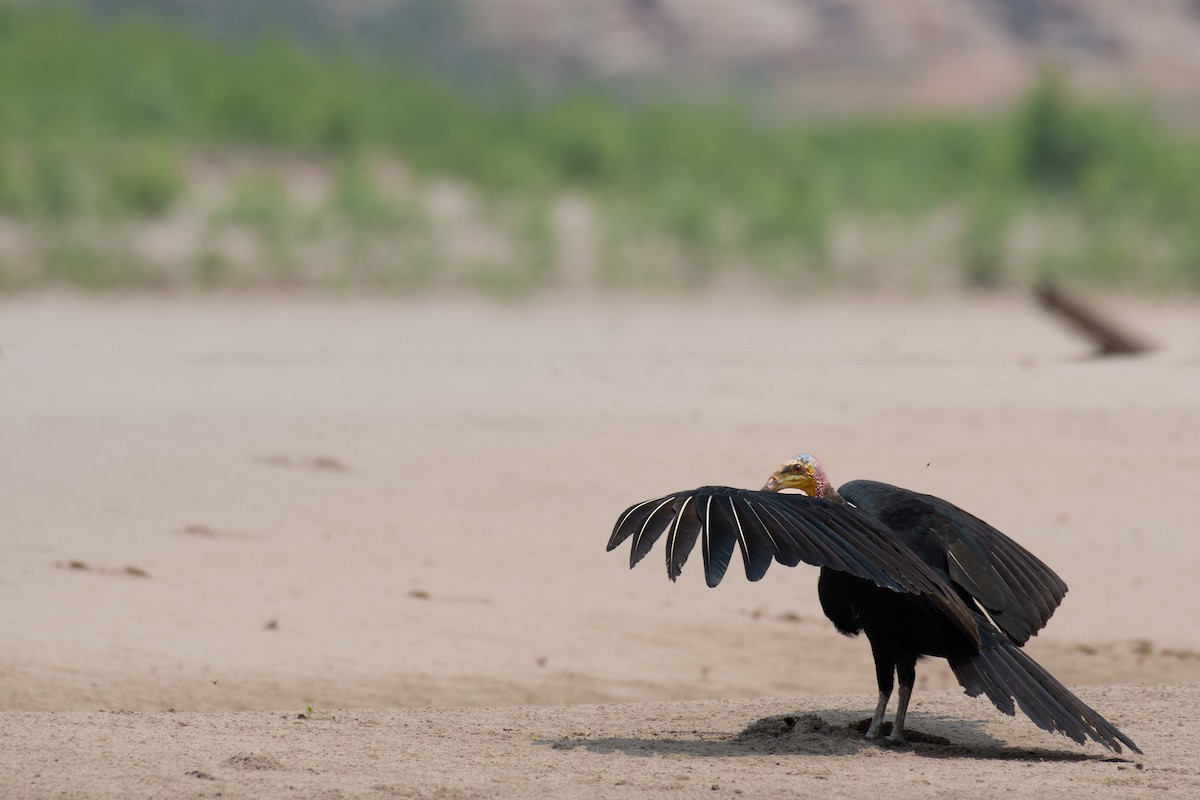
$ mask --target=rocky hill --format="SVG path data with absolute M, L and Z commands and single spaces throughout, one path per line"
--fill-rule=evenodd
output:
M 1060 69 L 1079 91 L 1148 97 L 1174 106 L 1200 101 L 1200 2 L 1192 0 L 962 0 L 752 0 L 474 0 L 470 4 L 486 39 L 538 68 L 566 67 L 589 74 L 618 78 L 662 76 L 722 81 L 734 76 L 772 83 L 797 100 L 837 107 L 974 108 L 995 106 L 1022 92 L 1047 66 Z
M 263 0 L 89 0 L 102 14 L 135 8 L 174 12 L 229 34 L 250 27 L 285 25 L 305 36 L 347 35 L 393 50 L 399 49 L 467 78 L 490 74 L 497 63 L 513 62 L 552 82 L 584 78 L 642 87 L 663 82 L 678 86 L 768 86 L 798 104 L 826 109 L 976 109 L 996 107 L 1019 95 L 1049 66 L 1062 72 L 1076 90 L 1093 94 L 1141 97 L 1192 117 L 1200 99 L 1200 0 L 736 0 Z

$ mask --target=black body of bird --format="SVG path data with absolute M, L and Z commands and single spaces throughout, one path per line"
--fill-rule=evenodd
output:
M 941 499 L 875 481 L 852 481 L 834 491 L 816 458 L 805 453 L 784 464 L 760 491 L 711 486 L 680 492 L 631 506 L 618 519 L 607 547 L 609 551 L 632 538 L 630 566 L 636 565 L 665 533 L 667 575 L 675 581 L 691 551 L 699 544 L 708 586 L 719 584 L 736 549 L 740 550 L 747 579 L 760 580 L 774 560 L 791 567 L 803 561 L 821 568 L 818 591 L 823 611 L 843 635 L 867 634 L 875 662 L 879 701 L 867 735 L 878 738 L 895 677 L 901 686 L 891 739 L 903 742 L 904 721 L 915 678 L 916 661 L 928 656 L 945 658 L 968 696 L 986 695 L 1001 711 L 1013 716 L 1016 705 L 1042 729 L 1063 734 L 1081 744 L 1089 738 L 1118 753 L 1123 744 L 1140 753 L 1134 742 L 1068 690 L 1020 648 L 1044 626 L 1067 592 L 1066 584 L 1043 562 L 987 523 Z M 784 488 L 801 489 L 808 494 L 779 493 Z

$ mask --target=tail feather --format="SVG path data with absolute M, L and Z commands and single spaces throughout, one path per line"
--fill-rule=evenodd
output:
M 1044 730 L 1060 733 L 1082 745 L 1088 738 L 1115 752 L 1122 752 L 1122 743 L 1138 754 L 1142 752 L 1135 743 L 1098 713 L 1073 694 L 1020 648 L 1008 640 L 997 637 L 994 646 L 986 647 L 977 655 L 968 660 L 951 662 L 951 668 L 969 696 L 986 695 L 998 709 L 1009 715 L 1015 714 L 1014 703 L 1036 724 Z

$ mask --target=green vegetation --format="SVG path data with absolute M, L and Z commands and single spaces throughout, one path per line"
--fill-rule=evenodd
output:
M 556 212 L 563 197 L 585 197 L 595 216 L 595 281 L 610 285 L 694 284 L 731 265 L 748 265 L 772 281 L 833 281 L 842 271 L 847 226 L 869 238 L 874 225 L 922 229 L 922 221 L 944 217 L 954 231 L 949 248 L 923 247 L 919 232 L 903 255 L 867 250 L 860 259 L 903 271 L 896 259 L 941 261 L 964 283 L 984 287 L 1024 281 L 1043 271 L 1108 285 L 1200 288 L 1200 138 L 1174 133 L 1134 109 L 1083 106 L 1048 78 L 1014 111 L 996 118 L 800 119 L 767 114 L 740 103 L 621 98 L 592 87 L 537 93 L 495 81 L 466 87 L 382 50 L 269 34 L 225 40 L 168 19 L 140 15 L 100 23 L 70 6 L 0 3 L 0 226 L 20 232 L 0 239 L 0 290 L 49 280 L 93 287 L 150 283 L 224 285 L 245 282 L 420 288 L 453 279 L 504 295 L 550 284 L 568 249 Z M 138 245 L 148 232 L 189 214 L 200 219 L 183 266 Z M 466 194 L 466 210 L 438 211 L 436 184 L 449 180 Z M 203 190 L 210 159 L 224 170 L 213 191 Z M 316 173 L 311 199 L 296 171 Z M 472 250 L 459 239 L 486 240 Z

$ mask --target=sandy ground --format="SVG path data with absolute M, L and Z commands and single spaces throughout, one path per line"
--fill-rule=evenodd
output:
M 1079 690 L 1084 699 L 1107 710 L 1148 751 L 1145 758 L 1117 758 L 1095 748 L 1075 748 L 1022 720 L 991 715 L 975 701 L 945 691 L 925 694 L 910 726 L 925 740 L 902 747 L 871 743 L 849 728 L 872 702 L 868 695 L 824 695 L 785 699 L 681 701 L 612 705 L 460 707 L 318 711 L 308 720 L 286 712 L 77 712 L 0 714 L 0 765 L 8 776 L 4 797 L 173 797 L 638 798 L 735 797 L 908 798 L 1200 797 L 1200 776 L 1191 735 L 1200 692 L 1197 686 L 1114 686 Z
M 1200 473 L 1200 302 L 1105 300 L 1105 305 L 1161 346 L 1144 359 L 1089 360 L 1086 345 L 1020 298 L 723 297 L 682 300 L 573 298 L 503 306 L 473 300 L 127 299 L 20 298 L 0 302 L 0 769 L 11 796 L 600 796 L 807 792 L 850 797 L 885 789 L 892 798 L 997 794 L 1012 780 L 1033 792 L 1086 795 L 1116 783 L 1136 792 L 1200 793 L 1199 771 L 1179 735 L 1200 710 L 1200 537 L 1194 478 Z M 757 585 L 731 574 L 713 591 L 694 568 L 672 586 L 654 556 L 636 570 L 602 548 L 617 513 L 635 500 L 706 483 L 753 486 L 796 451 L 816 452 L 837 482 L 865 476 L 944 496 L 1009 532 L 1058 570 L 1072 590 L 1031 653 L 1144 746 L 1144 769 L 1040 731 L 959 693 L 943 664 L 921 666 L 912 727 L 950 741 L 897 751 L 864 746 L 837 733 L 873 706 L 873 675 L 865 642 L 839 638 L 819 612 L 813 569 L 776 567 Z M 738 732 L 770 715 L 815 713 L 834 727 L 773 739 Z

